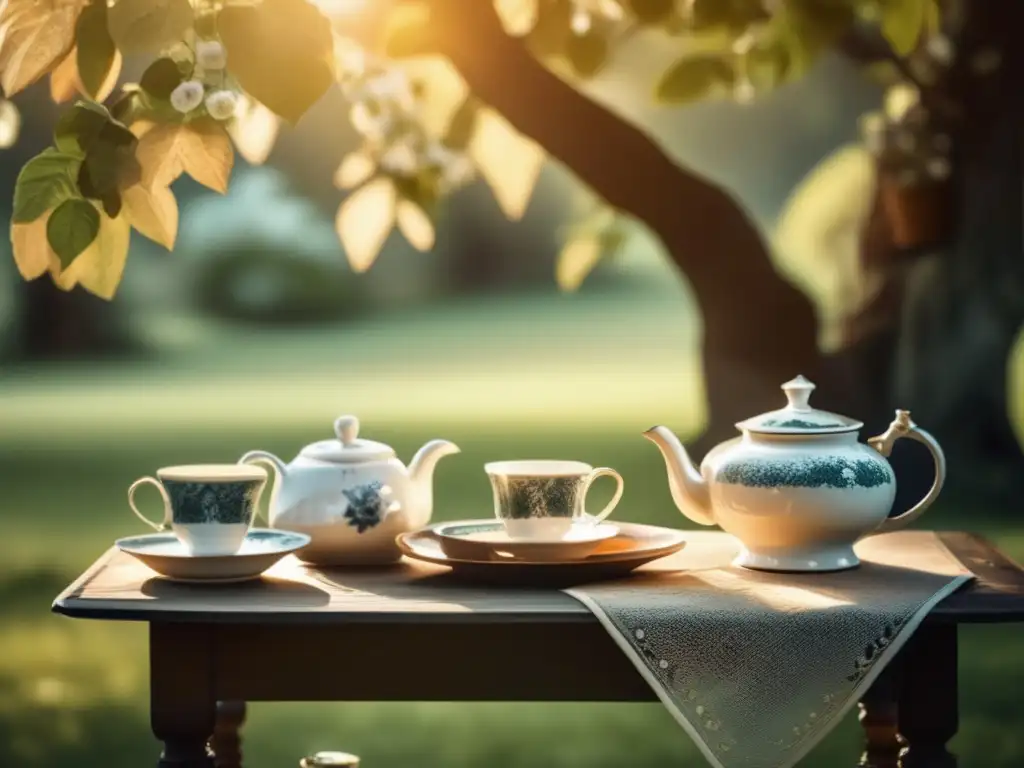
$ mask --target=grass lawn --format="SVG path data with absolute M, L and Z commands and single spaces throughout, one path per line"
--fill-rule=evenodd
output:
M 288 459 L 306 442 L 328 436 L 332 417 L 347 411 L 361 415 L 365 435 L 391 443 L 405 460 L 426 439 L 443 436 L 460 444 L 464 453 L 441 461 L 435 477 L 435 520 L 489 516 L 490 490 L 480 465 L 495 458 L 568 457 L 614 466 L 626 477 L 626 492 L 617 517 L 677 527 L 689 525 L 671 504 L 660 456 L 638 433 L 658 421 L 686 431 L 699 427 L 700 384 L 685 350 L 692 337 L 682 317 L 672 324 L 654 310 L 629 314 L 613 301 L 579 300 L 570 311 L 555 298 L 544 303 L 468 308 L 368 325 L 360 333 L 320 332 L 302 337 L 225 329 L 200 335 L 181 321 L 153 323 L 146 331 L 168 342 L 170 350 L 157 360 L 97 368 L 60 367 L 13 372 L 0 383 L 0 469 L 4 530 L 0 548 L 0 767 L 136 768 L 155 764 L 156 747 L 148 733 L 146 635 L 141 625 L 74 621 L 48 613 L 53 596 L 118 536 L 142 531 L 123 501 L 128 482 L 165 464 L 234 459 L 249 448 L 269 449 Z M 247 768 L 290 768 L 308 751 L 334 748 L 360 753 L 369 768 L 421 764 L 442 766 L 649 766 L 701 764 L 697 751 L 660 705 L 353 704 L 338 705 L 254 705 L 246 736 Z M 955 745 L 964 768 L 1024 765 L 1024 711 L 1020 629 L 983 627 L 963 629 L 962 728 Z M 939 508 L 923 520 L 929 526 L 985 531 L 1016 557 L 1024 556 L 1024 524 L 976 516 L 971 510 Z M 852 765 L 860 747 L 852 715 L 804 762 L 811 766 Z M 367 657 L 367 664 L 415 666 L 429 661 L 431 648 L 411 648 L 401 659 Z M 595 490 L 595 504 L 611 489 Z M 558 312 L 570 321 L 551 324 Z

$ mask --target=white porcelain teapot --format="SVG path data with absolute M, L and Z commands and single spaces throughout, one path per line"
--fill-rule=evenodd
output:
M 676 435 L 661 425 L 643 434 L 660 448 L 667 466 L 672 497 L 680 511 L 699 525 L 716 525 L 737 537 L 744 547 L 735 564 L 768 571 L 836 571 L 855 567 L 860 563 L 853 550 L 854 543 L 865 536 L 900 529 L 920 516 L 939 494 L 946 475 L 944 452 L 934 438 L 911 421 L 909 412 L 900 410 L 886 432 L 861 445 L 857 438 L 862 422 L 810 407 L 808 400 L 815 385 L 800 376 L 782 386 L 788 400 L 787 407 L 745 420 L 736 425 L 743 434 L 711 449 L 697 470 Z M 887 460 L 895 440 L 905 436 L 923 443 L 932 453 L 936 470 L 935 482 L 922 500 L 898 517 L 887 518 L 895 496 L 896 478 Z
M 395 543 L 398 534 L 423 527 L 429 522 L 432 512 L 432 478 L 437 461 L 444 456 L 460 452 L 452 442 L 441 440 L 428 441 L 416 454 L 407 468 L 396 458 L 394 450 L 385 444 L 358 437 L 359 420 L 348 414 L 337 419 L 334 424 L 336 439 L 318 441 L 306 446 L 289 465 L 267 451 L 251 451 L 242 456 L 238 463 L 264 463 L 272 467 L 276 475 L 269 503 L 269 526 L 309 534 L 312 542 L 296 554 L 302 561 L 318 565 L 381 564 L 397 561 L 402 556 Z

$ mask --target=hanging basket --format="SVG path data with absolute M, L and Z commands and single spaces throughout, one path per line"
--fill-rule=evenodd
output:
M 900 183 L 895 179 L 883 174 L 880 191 L 883 210 L 890 227 L 893 245 L 902 250 L 917 251 L 947 243 L 952 234 L 953 225 L 951 185 L 946 181 L 939 182 L 931 181 L 918 184 Z

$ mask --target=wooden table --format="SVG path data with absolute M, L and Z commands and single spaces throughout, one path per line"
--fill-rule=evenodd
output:
M 247 701 L 654 701 L 652 690 L 589 611 L 571 597 L 555 590 L 499 589 L 460 585 L 445 574 L 445 569 L 410 562 L 389 570 L 307 570 L 292 558 L 281 561 L 262 581 L 200 589 L 162 580 L 129 556 L 111 549 L 55 600 L 54 611 L 71 617 L 150 622 L 151 729 L 163 745 L 159 768 L 240 768 L 239 732 Z M 978 579 L 940 603 L 859 705 L 868 747 L 860 765 L 895 768 L 902 747 L 902 768 L 952 768 L 957 762 L 945 747 L 957 730 L 957 626 L 962 623 L 1024 621 L 1024 571 L 981 537 L 949 532 L 942 540 Z M 409 649 L 429 655 L 425 664 L 415 663 Z M 699 546 L 700 537 L 723 534 L 693 532 L 690 546 Z M 543 653 L 522 653 L 523 648 L 545 649 Z

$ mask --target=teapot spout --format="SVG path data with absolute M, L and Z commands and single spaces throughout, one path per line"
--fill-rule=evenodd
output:
M 427 512 L 427 519 L 417 522 L 425 526 L 429 520 L 429 515 L 432 505 L 433 474 L 438 461 L 445 456 L 460 453 L 460 448 L 453 443 L 445 440 L 432 440 L 420 448 L 413 458 L 408 466 L 408 475 L 413 489 L 419 502 L 419 507 Z
M 707 526 L 716 524 L 712 514 L 708 484 L 692 461 L 684 447 L 675 434 L 663 426 L 656 426 L 642 434 L 656 445 L 662 453 L 667 469 L 672 498 L 678 509 L 688 518 L 698 524 Z

